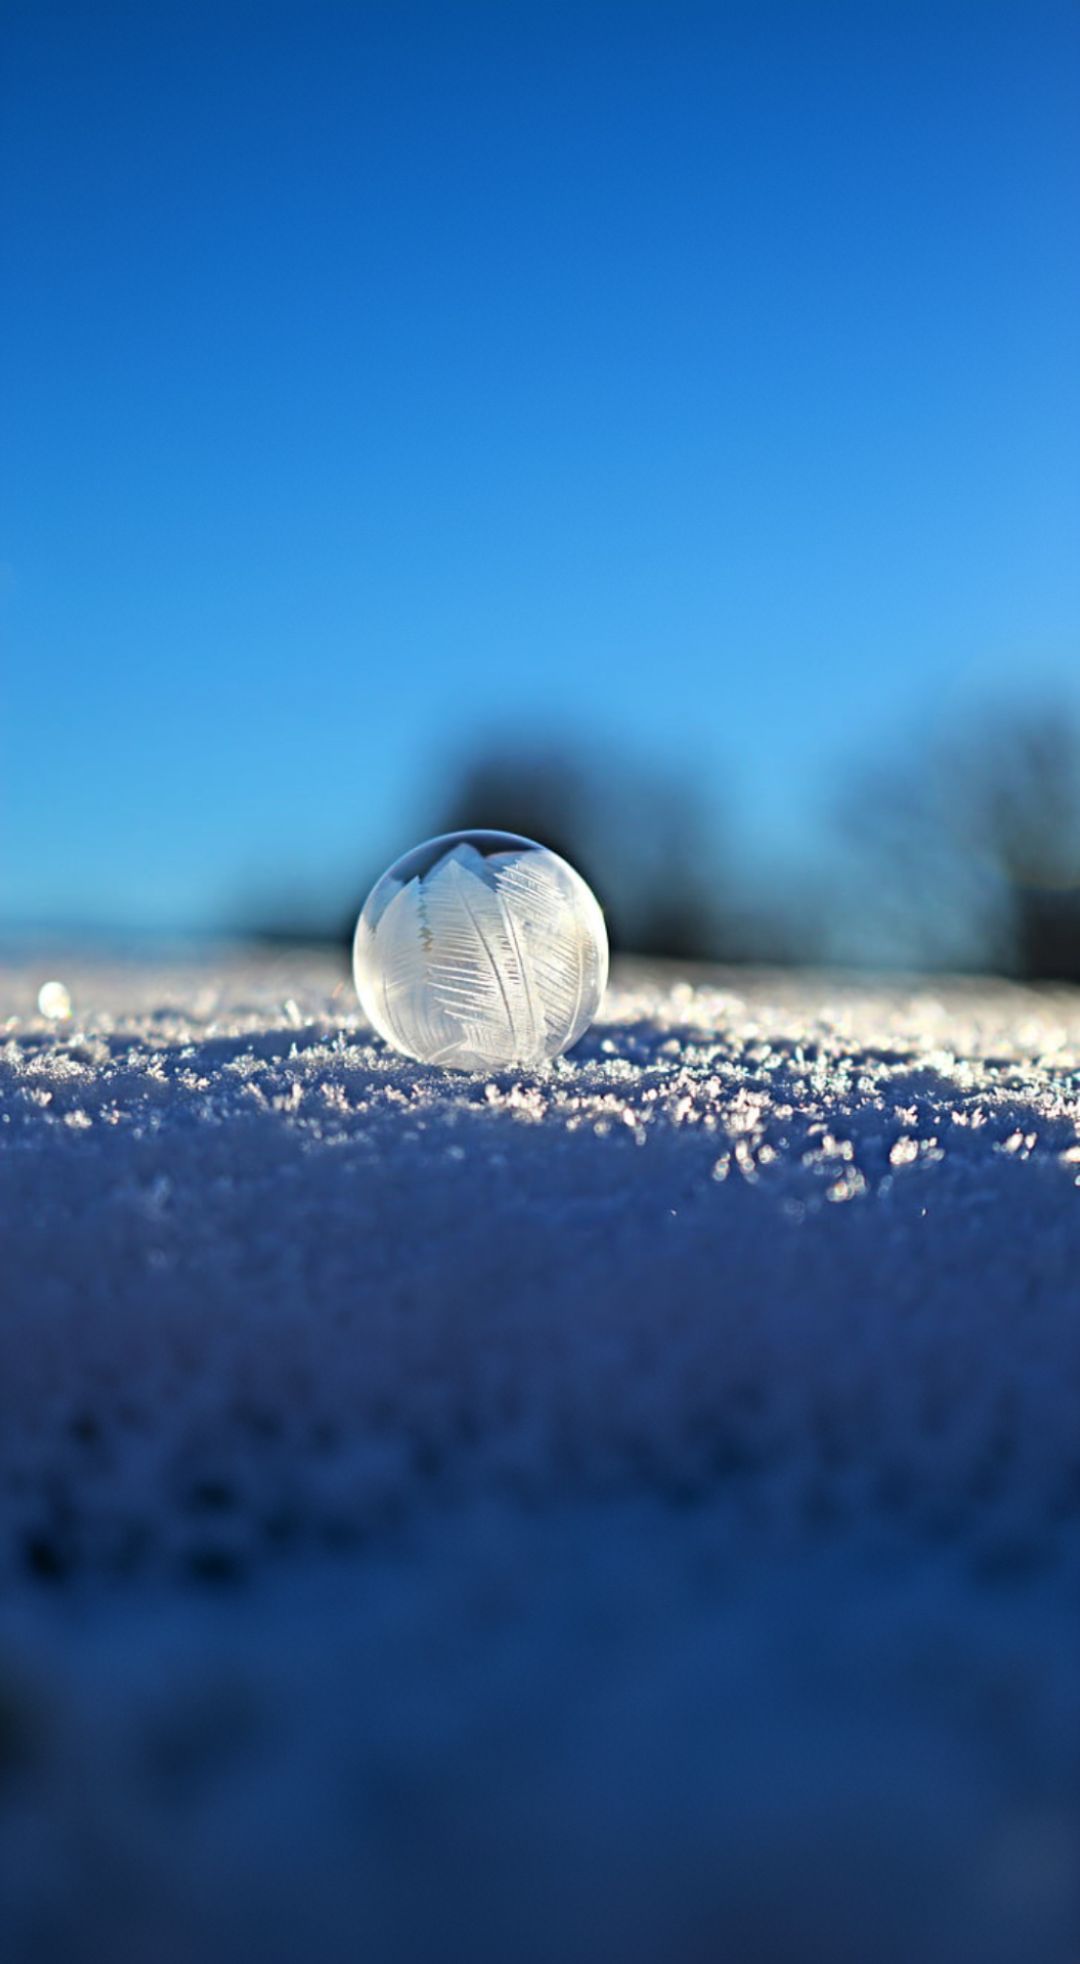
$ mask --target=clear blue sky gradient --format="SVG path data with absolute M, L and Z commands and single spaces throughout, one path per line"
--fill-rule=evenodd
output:
M 207 927 L 275 887 L 326 894 L 406 844 L 457 753 L 493 735 L 564 737 L 658 761 L 721 800 L 760 853 L 798 856 L 851 759 L 1010 688 L 1080 696 L 1080 10 L 1037 0 L 813 5 L 365 4 L 29 4 L 2 8 L 0 203 L 3 223 L 0 800 L 3 919 Z

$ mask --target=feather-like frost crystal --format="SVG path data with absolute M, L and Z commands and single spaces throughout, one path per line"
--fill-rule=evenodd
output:
M 359 917 L 354 944 L 354 975 L 361 1006 L 376 1031 L 395 1048 L 423 1062 L 478 1072 L 509 1066 L 535 1067 L 571 1048 L 592 1022 L 606 987 L 609 951 L 602 913 L 588 885 L 563 859 L 544 847 L 510 834 L 477 831 L 444 836 L 422 844 L 396 862 L 373 887 Z

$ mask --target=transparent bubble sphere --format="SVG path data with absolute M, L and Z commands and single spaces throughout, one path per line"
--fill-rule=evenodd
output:
M 477 1072 L 509 1066 L 535 1067 L 569 1049 L 594 1019 L 607 984 L 608 944 L 602 912 L 586 882 L 557 854 L 524 838 L 494 831 L 469 831 L 428 840 L 398 860 L 374 886 L 361 911 L 354 942 L 354 977 L 362 1008 L 371 1025 L 394 1047 L 419 1061 Z

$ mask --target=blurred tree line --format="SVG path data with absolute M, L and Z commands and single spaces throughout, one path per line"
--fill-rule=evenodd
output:
M 686 961 L 781 964 L 841 961 L 873 966 L 993 972 L 1019 979 L 1080 982 L 1080 724 L 1065 711 L 1028 709 L 975 717 L 963 730 L 902 748 L 874 763 L 860 762 L 824 820 L 819 884 L 757 894 L 728 830 L 713 815 L 701 787 L 607 754 L 602 759 L 564 749 L 493 745 L 465 759 L 444 801 L 417 815 L 415 839 L 475 826 L 508 831 L 546 843 L 578 868 L 602 898 L 614 951 Z M 337 921 L 301 921 L 283 913 L 255 929 L 260 940 L 350 940 L 365 887 L 346 897 Z
M 876 938 L 879 957 L 915 967 L 991 972 L 1027 981 L 1080 982 L 1080 725 L 1071 711 L 1048 708 L 986 714 L 918 752 L 857 772 L 838 813 L 851 849 L 843 901 L 845 926 L 863 921 Z
M 722 962 L 797 959 L 782 912 L 757 904 L 746 893 L 730 846 L 700 787 L 609 754 L 599 761 L 551 750 L 525 749 L 482 753 L 467 764 L 435 830 L 451 832 L 477 824 L 475 813 L 499 814 L 492 826 L 548 845 L 577 868 L 602 899 L 612 949 L 645 957 Z

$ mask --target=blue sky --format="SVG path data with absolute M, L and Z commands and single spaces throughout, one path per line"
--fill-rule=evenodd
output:
M 5 921 L 211 927 L 275 888 L 332 894 L 408 844 L 458 754 L 493 737 L 562 739 L 654 761 L 704 788 L 763 859 L 800 858 L 851 760 L 1010 690 L 1080 696 L 1080 12 L 1037 0 L 724 6 L 455 4 L 57 5 L 8 3 L 2 13 L 0 204 L 5 245 L 0 546 L 0 910 Z

